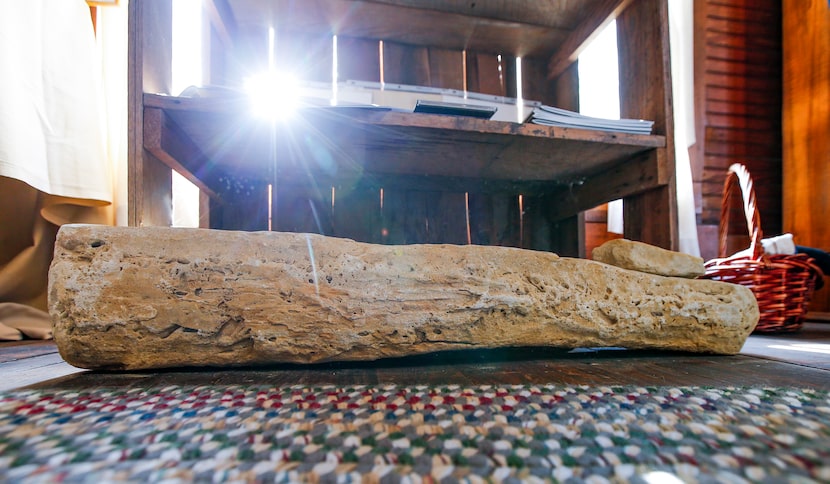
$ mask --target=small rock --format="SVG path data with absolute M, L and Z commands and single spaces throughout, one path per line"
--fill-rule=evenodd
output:
M 593 260 L 626 269 L 663 276 L 688 278 L 692 279 L 705 274 L 704 262 L 702 258 L 678 252 L 671 251 L 640 242 L 632 241 L 625 239 L 613 239 L 594 249 L 592 256 Z

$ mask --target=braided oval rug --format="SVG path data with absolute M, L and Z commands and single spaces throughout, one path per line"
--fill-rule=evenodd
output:
M 176 386 L 137 389 L 51 390 L 22 390 L 0 393 L 0 482 L 109 482 L 116 481 L 309 482 L 830 482 L 830 396 L 827 391 L 772 388 L 620 387 L 546 385 L 492 386 L 411 386 L 381 385 L 344 387 Z

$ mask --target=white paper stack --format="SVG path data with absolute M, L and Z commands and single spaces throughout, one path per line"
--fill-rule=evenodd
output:
M 434 102 L 439 102 L 496 108 L 496 113 L 489 119 L 498 121 L 517 122 L 524 122 L 529 116 L 532 109 L 541 105 L 539 101 L 525 100 L 518 100 L 514 98 L 471 92 L 462 90 L 403 84 L 348 80 L 339 85 L 339 95 L 351 92 L 372 92 L 372 104 L 411 111 L 414 110 L 419 101 Z
M 599 130 L 639 134 L 651 134 L 654 122 L 646 120 L 634 119 L 608 119 L 585 116 L 575 112 L 545 105 L 541 105 L 533 109 L 530 122 L 541 125 Z

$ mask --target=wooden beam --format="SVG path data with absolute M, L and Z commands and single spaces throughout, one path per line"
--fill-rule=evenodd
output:
M 227 0 L 205 0 L 203 5 L 206 12 L 211 23 L 215 28 L 218 35 L 222 41 L 227 46 L 231 46 L 236 37 L 238 28 L 231 8 Z
M 168 167 L 143 148 L 143 97 L 145 92 L 170 93 L 172 50 L 170 40 L 172 10 L 170 1 L 135 1 L 129 3 L 128 28 L 128 121 L 129 130 L 128 137 L 128 225 L 133 226 L 158 225 L 165 226 L 171 224 L 171 173 Z
M 548 66 L 548 78 L 553 79 L 559 76 L 577 59 L 579 55 L 600 32 L 602 28 L 615 18 L 630 4 L 632 0 L 604 0 L 586 20 L 576 27 L 550 59 Z
M 520 16 L 515 13 L 528 9 L 507 5 L 512 2 L 502 2 L 501 8 L 491 9 L 491 15 L 466 8 L 463 2 L 416 2 L 411 5 L 374 1 L 336 0 L 271 0 L 267 2 L 231 2 L 240 34 L 251 31 L 264 32 L 271 25 L 279 32 L 299 31 L 308 34 L 335 34 L 339 36 L 380 40 L 415 46 L 528 57 L 547 57 L 568 33 L 567 25 L 556 20 L 562 18 L 581 17 L 580 12 L 591 10 L 581 3 L 577 5 L 570 2 L 523 2 L 523 6 L 531 4 L 550 14 L 535 16 L 536 22 L 510 20 L 515 17 L 527 20 L 528 14 L 524 11 Z M 586 3 L 594 3 L 602 0 L 580 0 Z
M 670 250 L 679 251 L 679 245 L 677 228 L 676 191 L 673 179 L 671 183 L 632 197 L 626 197 L 623 202 L 624 224 L 624 237 L 630 240 L 640 241 Z
M 574 215 L 606 202 L 639 194 L 666 185 L 669 181 L 669 174 L 665 168 L 665 163 L 659 159 L 661 151 L 653 150 L 641 154 L 611 169 L 588 178 L 581 183 L 572 185 L 558 192 L 551 200 L 549 214 L 550 220 L 560 220 Z
M 165 164 L 182 175 L 199 188 L 204 193 L 212 198 L 219 200 L 218 194 L 197 177 L 187 166 L 204 166 L 205 155 L 198 148 L 182 131 L 179 127 L 172 122 L 162 109 L 154 108 L 145 108 L 144 117 L 144 147 L 157 158 Z
M 582 15 L 585 10 L 593 10 L 593 5 L 603 0 L 581 0 L 577 2 L 561 1 L 532 1 L 518 2 L 507 0 L 478 0 L 471 2 L 436 0 L 362 0 L 362 3 L 384 5 L 401 9 L 418 10 L 422 11 L 426 10 L 444 14 L 460 15 L 464 17 L 478 19 L 485 22 L 502 22 L 515 23 L 555 29 L 562 29 L 574 15 Z
M 141 139 L 143 135 L 140 125 L 142 121 L 143 111 L 142 58 L 142 49 L 140 44 L 142 39 L 141 2 L 131 2 L 128 7 L 128 94 L 128 121 L 128 162 L 127 185 L 128 199 L 127 206 L 128 213 L 127 222 L 128 226 L 139 226 L 141 215 L 137 202 L 141 197 L 140 193 L 141 163 Z
M 673 250 L 679 250 L 676 193 L 674 127 L 672 101 L 668 22 L 668 0 L 636 0 L 617 18 L 617 26 L 620 79 L 620 117 L 654 120 L 654 134 L 665 136 L 666 148 L 657 148 L 656 159 L 667 183 L 655 189 L 624 198 L 624 221 L 626 238 L 643 242 Z

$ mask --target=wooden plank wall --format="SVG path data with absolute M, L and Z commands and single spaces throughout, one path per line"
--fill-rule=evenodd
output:
M 695 4 L 695 68 L 697 123 L 697 142 L 691 151 L 702 256 L 707 259 L 717 256 L 717 228 L 720 218 L 722 191 L 728 165 L 739 161 L 747 166 L 754 180 L 764 234 L 772 236 L 782 232 L 782 158 L 781 123 L 782 52 L 781 41 L 781 0 L 697 0 Z M 744 219 L 737 213 L 731 217 L 730 232 L 741 235 L 730 239 L 730 248 L 737 250 L 747 243 Z
M 830 4 L 825 0 L 784 0 L 783 26 L 784 78 L 783 120 L 784 156 L 783 222 L 784 230 L 793 233 L 798 244 L 830 251 L 830 226 L 827 222 L 827 215 L 830 210 L 830 137 Z M 816 311 L 830 312 L 830 279 L 825 279 L 828 284 L 815 295 L 811 309 Z

